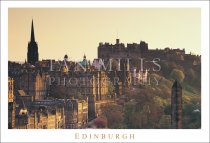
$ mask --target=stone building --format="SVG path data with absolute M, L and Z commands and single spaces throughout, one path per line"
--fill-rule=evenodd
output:
M 63 101 L 57 100 L 51 99 L 53 100 L 42 100 L 34 101 L 30 107 L 29 110 L 31 110 L 31 113 L 34 114 L 36 113 L 36 115 L 38 118 L 41 114 L 44 118 L 46 116 L 47 123 L 46 128 L 56 129 L 59 128 L 65 128 L 65 118 L 64 105 Z M 39 122 L 39 119 L 38 124 L 43 122 Z M 38 127 L 39 129 L 39 126 Z
M 83 128 L 88 122 L 88 99 L 84 100 L 74 99 L 69 99 L 65 101 L 65 127 L 68 129 Z
M 74 97 L 77 99 L 79 94 L 84 99 L 88 98 L 88 112 L 89 116 L 95 117 L 96 113 L 95 107 L 95 103 L 98 101 L 104 101 L 111 98 L 108 95 L 108 76 L 106 72 L 105 71 L 87 70 L 83 70 L 83 67 L 79 70 L 66 70 L 66 68 L 62 68 L 64 69 L 60 71 L 53 71 L 49 72 L 50 77 L 54 79 L 50 86 L 50 95 L 54 95 L 56 94 L 54 93 L 59 91 L 60 94 L 64 94 L 62 98 L 66 97 L 64 98 L 70 99 Z M 85 58 L 83 61 L 84 62 Z
M 111 58 L 116 59 L 121 58 L 129 58 L 133 59 L 142 58 L 146 58 L 151 59 L 151 57 L 154 58 L 154 57 L 164 59 L 168 58 L 174 55 L 175 57 L 176 55 L 177 60 L 182 60 L 180 55 L 184 55 L 185 54 L 185 50 L 177 49 L 171 49 L 167 48 L 163 49 L 149 49 L 148 47 L 148 43 L 147 43 L 144 41 L 140 41 L 140 43 L 128 43 L 126 47 L 123 42 L 121 44 L 119 39 L 116 39 L 116 43 L 114 44 L 104 43 L 106 44 L 100 43 L 99 42 L 98 51 L 98 58 L 107 59 Z
M 43 100 L 47 95 L 47 81 L 48 75 L 44 73 L 40 73 L 35 70 L 36 69 L 31 68 L 29 69 L 25 69 L 22 73 L 18 78 L 19 78 L 16 84 L 18 85 L 17 88 L 25 91 L 27 95 L 32 96 L 33 98 L 33 100 Z
M 16 120 L 15 125 L 16 123 L 15 128 L 18 129 L 34 129 L 34 117 L 30 116 L 27 115 L 27 114 L 24 114 L 20 115 L 16 115 Z
M 111 44 L 107 43 L 103 44 L 102 41 L 100 44 L 99 42 L 98 51 L 98 58 L 106 59 L 109 58 L 116 58 L 114 59 L 123 58 L 130 58 L 128 57 L 136 58 L 140 56 L 144 53 L 148 51 L 148 44 L 146 42 L 142 41 L 141 40 L 140 44 L 135 43 L 131 44 L 127 44 L 127 48 L 124 44 L 125 43 L 120 43 L 120 40 L 118 39 L 116 39 L 116 43 L 115 44 Z
M 34 101 L 29 105 L 26 107 L 22 108 L 19 110 L 19 114 L 16 115 L 16 123 L 15 128 L 20 129 L 54 129 L 65 128 L 65 118 L 64 105 L 63 101 L 57 100 L 40 100 L 38 101 Z
M 16 106 L 15 102 L 14 89 L 14 82 L 13 78 L 10 78 L 9 76 L 8 81 L 8 128 L 11 129 L 15 127 L 15 112 Z

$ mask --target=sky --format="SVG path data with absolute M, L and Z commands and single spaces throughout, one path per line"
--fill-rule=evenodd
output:
M 147 42 L 150 50 L 151 49 L 161 48 L 162 49 L 167 47 L 185 49 L 186 53 L 201 54 L 201 10 L 198 8 L 9 8 L 8 19 L 8 40 L 9 60 L 14 61 L 25 61 L 27 58 L 27 47 L 30 40 L 31 25 L 32 19 L 34 23 L 35 39 L 38 44 L 39 56 L 39 60 L 46 59 L 63 59 L 64 55 L 67 54 L 70 60 L 81 60 L 84 54 L 91 60 L 97 57 L 97 48 L 100 42 L 107 42 L 115 44 L 116 39 L 119 38 L 121 43 L 140 43 L 141 40 Z

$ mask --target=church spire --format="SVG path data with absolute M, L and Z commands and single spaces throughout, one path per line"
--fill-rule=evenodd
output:
M 30 65 L 35 65 L 35 64 L 38 60 L 39 59 L 38 46 L 35 40 L 34 27 L 33 23 L 33 19 L 32 18 L 31 31 L 31 35 L 30 39 L 31 38 L 29 42 L 28 41 L 28 46 L 27 59 L 28 63 L 32 64 Z
M 31 32 L 31 42 L 35 42 L 35 36 L 34 32 L 33 19 L 32 19 Z

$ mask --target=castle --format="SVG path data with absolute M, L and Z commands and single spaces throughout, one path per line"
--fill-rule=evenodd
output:
M 201 56 L 199 55 L 187 54 L 185 53 L 185 49 L 178 49 L 180 48 L 175 49 L 171 49 L 167 47 L 168 48 L 162 49 L 149 49 L 148 47 L 148 43 L 147 43 L 144 41 L 140 41 L 140 43 L 139 44 L 135 43 L 128 43 L 126 47 L 124 43 L 120 43 L 120 39 L 116 39 L 116 43 L 114 44 L 104 43 L 100 42 L 98 48 L 98 58 L 106 59 L 113 58 L 111 59 L 126 58 L 133 59 L 144 58 L 150 60 L 151 60 L 154 58 L 158 58 L 162 60 L 166 60 L 175 61 L 181 64 L 186 64 L 183 66 L 192 65 L 197 65 L 201 63 Z

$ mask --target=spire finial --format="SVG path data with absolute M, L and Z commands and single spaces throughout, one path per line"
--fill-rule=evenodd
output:
M 35 42 L 35 36 L 34 32 L 33 19 L 32 19 L 31 32 L 31 41 Z

